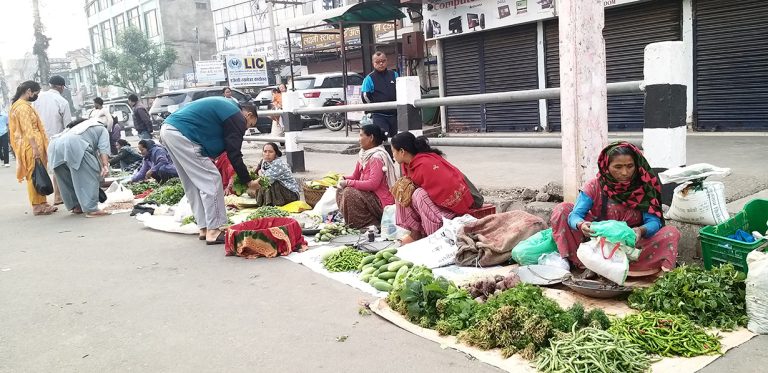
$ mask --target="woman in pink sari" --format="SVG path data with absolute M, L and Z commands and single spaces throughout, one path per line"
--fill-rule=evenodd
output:
M 580 268 L 584 267 L 577 257 L 576 252 L 580 244 L 594 233 L 589 226 L 595 221 L 610 220 L 625 221 L 637 234 L 637 248 L 641 250 L 641 255 L 636 261 L 630 262 L 629 276 L 645 276 L 675 268 L 680 233 L 676 228 L 664 225 L 660 201 L 661 189 L 657 174 L 651 168 L 640 150 L 629 142 L 616 142 L 603 149 L 598 159 L 599 171 L 597 177 L 587 182 L 577 198 L 576 203 L 562 203 L 554 209 L 551 219 L 554 238 L 561 256 Z

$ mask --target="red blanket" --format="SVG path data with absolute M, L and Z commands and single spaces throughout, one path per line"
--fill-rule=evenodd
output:
M 303 236 L 301 227 L 296 220 L 289 218 L 263 218 L 231 226 L 227 231 L 225 242 L 225 251 L 227 256 L 238 256 L 249 258 L 286 256 L 295 251 L 306 251 L 307 243 Z

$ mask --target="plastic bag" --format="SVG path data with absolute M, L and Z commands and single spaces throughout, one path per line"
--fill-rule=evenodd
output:
M 731 172 L 731 168 L 721 168 L 705 163 L 701 163 L 683 167 L 672 168 L 659 174 L 660 179 L 663 184 L 674 183 L 679 183 L 696 180 L 702 180 L 710 176 L 728 176 Z
M 317 214 L 323 216 L 335 211 L 339 210 L 336 200 L 337 187 L 330 186 L 326 190 L 321 198 L 314 207 L 312 211 Z
M 410 261 L 418 265 L 423 265 L 429 268 L 437 268 L 450 265 L 455 263 L 455 257 L 458 250 L 456 243 L 456 239 L 458 232 L 464 225 L 477 219 L 469 215 L 464 215 L 450 220 L 443 218 L 443 226 L 434 233 L 424 238 L 409 244 L 404 245 L 398 249 L 397 255 L 404 260 Z
M 577 257 L 585 267 L 602 276 L 620 285 L 623 285 L 627 277 L 629 266 L 629 261 L 625 253 L 616 245 L 612 245 L 604 239 L 593 238 L 593 239 L 580 245 L 577 251 Z
M 562 258 L 558 251 L 552 253 L 542 254 L 537 261 L 539 265 L 551 266 L 561 268 L 567 271 L 570 271 L 570 264 L 566 259 Z
M 768 334 L 768 254 L 757 250 L 754 250 L 747 255 L 748 274 L 746 280 L 746 303 L 747 313 L 749 317 L 748 328 L 751 332 L 759 334 Z
M 40 159 L 36 159 L 35 164 L 32 175 L 32 181 L 35 188 L 38 194 L 46 196 L 52 194 L 54 190 L 53 188 L 53 184 L 44 165 Z
M 277 207 L 281 210 L 285 211 L 289 213 L 299 213 L 303 211 L 311 210 L 313 208 L 304 201 L 294 201 L 283 206 Z
M 635 232 L 623 221 L 608 220 L 591 223 L 590 228 L 595 232 L 595 236 L 606 238 L 607 241 L 614 243 L 618 243 L 626 245 L 632 248 L 636 247 L 636 241 L 637 237 Z
M 725 200 L 724 185 L 722 182 L 714 182 L 707 181 L 703 182 L 689 182 L 682 184 L 675 188 L 672 202 L 669 210 L 665 216 L 668 219 L 700 225 L 716 225 L 725 222 L 729 217 Z
M 113 182 L 105 192 L 107 198 L 106 203 L 120 203 L 133 202 L 134 198 L 132 191 L 126 188 L 118 182 Z
M 395 205 L 389 205 L 384 207 L 383 212 L 381 223 L 381 236 L 383 239 L 392 241 L 403 237 L 407 235 L 408 231 L 396 225 L 396 210 L 397 210 Z
M 557 252 L 557 246 L 552 235 L 552 229 L 550 228 L 537 233 L 516 245 L 511 252 L 511 259 L 521 265 L 530 265 L 539 264 L 539 259 L 542 254 Z

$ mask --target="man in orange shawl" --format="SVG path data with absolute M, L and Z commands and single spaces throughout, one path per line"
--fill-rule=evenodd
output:
M 31 103 L 35 101 L 41 89 L 40 85 L 33 81 L 26 81 L 17 88 L 9 114 L 9 130 L 11 145 L 17 160 L 17 171 L 16 175 L 19 182 L 26 179 L 29 199 L 33 207 L 33 215 L 49 215 L 57 211 L 57 208 L 47 204 L 47 197 L 38 193 L 33 183 L 32 176 L 36 160 L 41 160 L 43 165 L 48 164 L 47 153 L 48 141 L 43 123 Z

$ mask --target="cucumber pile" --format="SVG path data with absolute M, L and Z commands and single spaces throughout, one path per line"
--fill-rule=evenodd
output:
M 319 242 L 327 242 L 339 236 L 358 234 L 361 232 L 359 230 L 347 227 L 345 225 L 338 223 L 329 223 L 322 227 L 319 232 L 315 236 L 315 240 Z
M 361 272 L 360 279 L 380 291 L 388 292 L 392 290 L 393 284 L 399 279 L 404 276 L 413 265 L 413 263 L 403 260 L 396 256 L 397 248 L 389 248 L 368 256 L 363 259 L 361 264 L 358 268 Z

